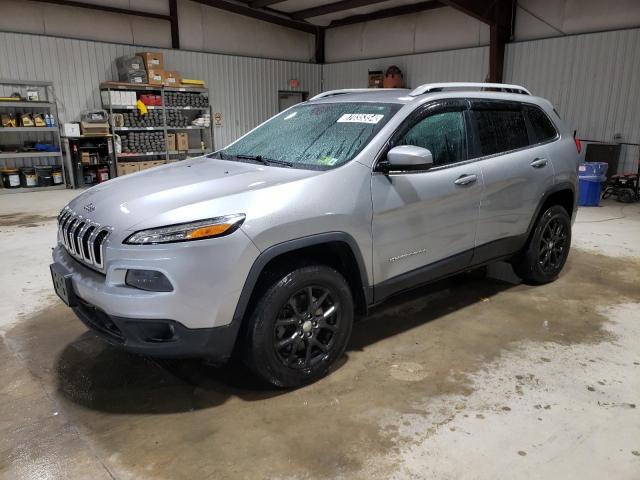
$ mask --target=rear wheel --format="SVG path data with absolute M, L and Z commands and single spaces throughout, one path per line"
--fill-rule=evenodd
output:
M 571 240 L 571 220 L 565 209 L 558 204 L 547 209 L 538 220 L 533 233 L 525 249 L 513 263 L 515 273 L 526 282 L 536 284 L 548 283 L 556 279 L 564 266 L 569 252 Z
M 278 387 L 297 387 L 314 381 L 325 375 L 333 363 L 343 355 L 351 334 L 354 311 L 352 296 L 347 282 L 337 270 L 324 266 L 316 265 L 297 269 L 283 276 L 267 287 L 256 304 L 249 319 L 245 348 L 245 362 L 261 378 Z

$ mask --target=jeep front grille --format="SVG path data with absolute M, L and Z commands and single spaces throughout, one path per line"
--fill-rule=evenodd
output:
M 61 242 L 69 254 L 82 263 L 92 268 L 102 272 L 104 271 L 104 252 L 106 241 L 110 233 L 110 228 L 96 223 L 76 214 L 66 207 L 58 217 L 58 229 Z

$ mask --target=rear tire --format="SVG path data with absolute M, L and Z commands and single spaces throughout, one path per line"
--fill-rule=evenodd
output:
M 564 266 L 569 252 L 571 240 L 571 220 L 566 210 L 558 205 L 553 205 L 543 212 L 538 221 L 525 249 L 513 263 L 514 272 L 526 283 L 535 284 L 543 284 L 551 282 L 556 279 Z
M 249 317 L 246 333 L 244 361 L 260 378 L 277 387 L 296 387 L 311 383 L 326 375 L 332 364 L 342 356 L 350 339 L 354 314 L 353 298 L 347 282 L 339 272 L 327 266 L 313 265 L 296 269 L 279 278 L 265 288 Z

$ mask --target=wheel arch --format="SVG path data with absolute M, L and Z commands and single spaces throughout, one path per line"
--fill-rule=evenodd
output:
M 231 323 L 240 325 L 256 296 L 262 282 L 268 280 L 269 273 L 278 274 L 287 269 L 305 264 L 314 263 L 324 264 L 334 268 L 344 275 L 353 293 L 357 313 L 364 313 L 372 300 L 372 290 L 369 284 L 365 263 L 359 248 L 354 238 L 346 232 L 336 231 L 313 235 L 287 241 L 268 248 L 259 254 L 252 266 L 248 274 L 243 287 Z
M 538 220 L 544 211 L 552 205 L 560 205 L 566 210 L 570 218 L 573 218 L 577 210 L 577 198 L 575 185 L 569 182 L 563 182 L 554 185 L 546 191 L 539 202 L 536 210 L 530 222 L 527 232 L 527 240 L 531 236 Z

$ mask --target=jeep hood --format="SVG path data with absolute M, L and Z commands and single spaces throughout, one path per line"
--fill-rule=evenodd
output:
M 323 173 L 319 171 L 270 166 L 200 157 L 190 160 L 182 161 L 114 179 L 91 188 L 69 203 L 69 207 L 77 213 L 100 224 L 128 230 L 159 226 L 242 212 L 238 211 L 227 211 L 234 205 L 241 206 L 245 204 L 241 199 L 255 190 L 266 189 L 290 182 L 294 182 Z

